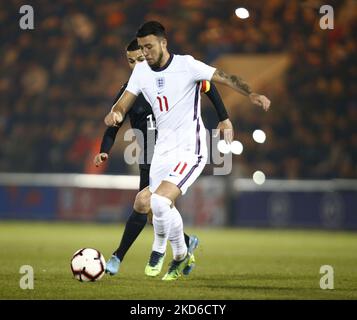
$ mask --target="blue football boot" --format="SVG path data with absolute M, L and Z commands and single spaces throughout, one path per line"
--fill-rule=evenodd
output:
M 190 253 L 190 258 L 187 265 L 186 266 L 183 270 L 182 273 L 186 276 L 190 274 L 195 266 L 195 259 L 193 253 L 194 251 L 197 247 L 199 243 L 199 240 L 197 236 L 193 235 L 191 235 L 190 238 L 188 250 L 189 255 Z
M 116 255 L 112 255 L 112 256 L 108 261 L 106 264 L 105 272 L 110 274 L 112 276 L 118 273 L 120 265 L 120 260 Z

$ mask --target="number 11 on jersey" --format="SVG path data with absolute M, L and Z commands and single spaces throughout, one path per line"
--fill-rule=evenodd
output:
M 165 106 L 165 111 L 168 111 L 169 107 L 168 105 L 168 101 L 166 96 L 163 96 L 162 98 L 159 96 L 157 96 L 157 98 L 159 102 L 160 111 L 163 112 L 164 110 L 164 108 Z M 163 103 L 164 101 L 164 106 L 163 108 Z

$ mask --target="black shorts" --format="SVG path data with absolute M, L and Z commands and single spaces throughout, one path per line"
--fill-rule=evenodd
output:
M 148 186 L 149 186 L 149 180 L 150 166 L 141 166 L 139 167 L 140 173 L 140 183 L 139 192 Z

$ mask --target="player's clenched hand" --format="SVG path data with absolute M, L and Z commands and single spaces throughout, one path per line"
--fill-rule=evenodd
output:
M 105 124 L 110 127 L 117 126 L 123 121 L 123 117 L 122 117 L 121 113 L 116 113 L 118 112 L 110 111 L 112 112 L 108 113 L 104 120 Z
M 100 153 L 96 155 L 95 156 L 93 161 L 96 167 L 99 167 L 102 163 L 108 159 L 108 154 L 106 153 Z
M 252 103 L 262 107 L 265 111 L 268 111 L 271 103 L 269 99 L 263 95 L 258 94 L 254 93 L 251 93 L 249 96 L 250 99 Z
M 221 133 L 222 131 L 224 135 L 224 139 L 227 144 L 229 144 L 233 141 L 234 133 L 233 126 L 230 120 L 228 119 L 225 120 L 220 122 L 219 123 L 217 127 L 220 131 Z

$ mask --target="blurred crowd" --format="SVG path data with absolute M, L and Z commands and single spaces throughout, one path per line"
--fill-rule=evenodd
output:
M 239 138 L 244 146 L 243 154 L 234 158 L 234 174 L 248 178 L 258 167 L 270 178 L 357 178 L 357 152 L 356 45 L 357 33 L 355 0 L 329 1 L 335 10 L 334 30 L 321 30 L 319 23 L 321 15 L 319 11 L 320 1 L 277 0 L 263 1 L 239 1 L 239 5 L 247 7 L 251 12 L 248 20 L 239 20 L 234 13 L 238 1 L 224 0 L 148 0 L 98 1 L 92 0 L 30 1 L 34 11 L 34 30 L 21 30 L 19 25 L 21 1 L 9 0 L 0 4 L 1 39 L 0 86 L 0 172 L 93 172 L 92 157 L 99 149 L 101 138 L 105 128 L 103 120 L 117 92 L 130 75 L 125 57 L 125 46 L 134 36 L 138 26 L 148 20 L 159 20 L 168 30 L 170 51 L 180 54 L 189 54 L 210 64 L 223 53 L 287 53 L 291 61 L 283 86 L 270 93 L 273 109 L 262 118 L 256 109 L 247 113 L 237 113 L 231 121 L 239 127 Z M 110 173 L 132 173 L 133 168 L 123 161 L 123 144 L 118 142 L 104 171 Z M 252 142 L 251 133 L 256 128 L 264 129 L 268 140 L 262 146 Z M 217 119 L 210 115 L 207 122 L 216 126 Z

